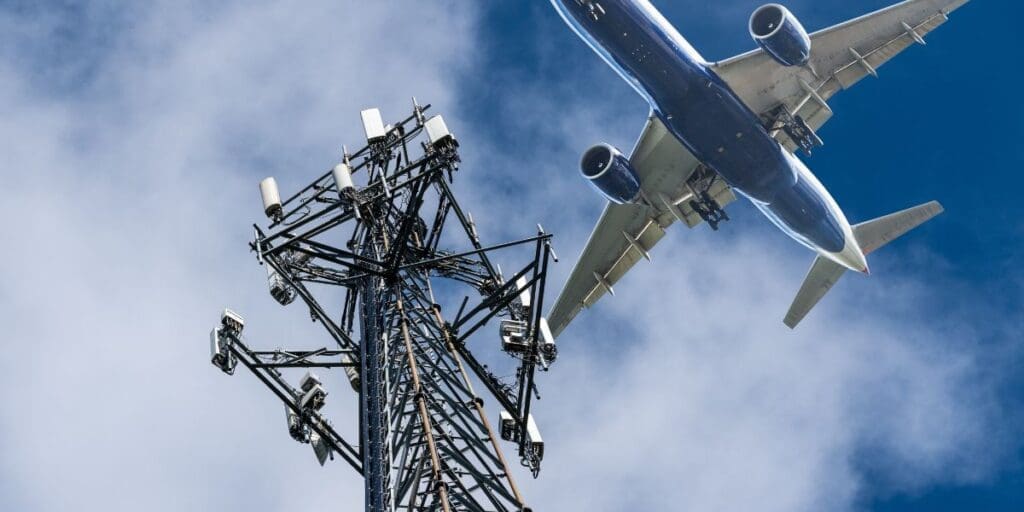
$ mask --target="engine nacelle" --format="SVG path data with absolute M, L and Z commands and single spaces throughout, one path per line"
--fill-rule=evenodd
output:
M 754 12 L 750 18 L 749 27 L 750 34 L 760 47 L 773 57 L 776 61 L 785 66 L 801 66 L 807 64 L 810 58 L 811 48 L 811 41 L 805 29 L 795 16 L 781 4 L 765 4 Z
M 599 144 L 587 150 L 582 157 L 580 166 L 583 176 L 604 196 L 609 200 L 617 204 L 623 204 L 635 202 L 640 198 L 641 187 L 639 177 L 627 158 L 613 146 L 606 144 Z

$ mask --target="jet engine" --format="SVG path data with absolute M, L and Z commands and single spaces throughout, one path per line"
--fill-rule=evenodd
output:
M 613 146 L 606 144 L 599 144 L 587 150 L 583 155 L 580 165 L 583 176 L 604 196 L 613 203 L 619 204 L 632 203 L 639 199 L 641 190 L 639 176 L 626 157 Z
M 809 61 L 811 50 L 811 41 L 805 29 L 795 16 L 782 5 L 772 3 L 764 5 L 753 12 L 749 24 L 749 31 L 755 42 L 778 62 L 785 66 L 804 66 Z

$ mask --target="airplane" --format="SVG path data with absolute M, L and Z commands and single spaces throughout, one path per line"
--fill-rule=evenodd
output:
M 580 162 L 581 175 L 609 201 L 549 315 L 548 324 L 557 337 L 584 307 L 591 307 L 642 258 L 650 260 L 650 251 L 675 220 L 691 228 L 706 222 L 714 230 L 730 218 L 723 209 L 739 195 L 746 198 L 784 233 L 817 255 L 783 322 L 794 329 L 847 270 L 870 274 L 866 256 L 942 212 L 944 208 L 935 201 L 852 226 L 831 195 L 795 153 L 809 154 L 823 143 L 816 132 L 833 115 L 828 100 L 868 76 L 878 77 L 878 68 L 909 46 L 925 44 L 924 36 L 947 21 L 950 13 L 970 0 L 909 0 L 811 34 L 788 8 L 772 2 L 754 10 L 747 27 L 758 49 L 718 62 L 707 62 L 647 0 L 551 0 L 566 24 L 651 105 L 647 123 L 628 158 L 610 144 L 599 144 L 585 151 Z

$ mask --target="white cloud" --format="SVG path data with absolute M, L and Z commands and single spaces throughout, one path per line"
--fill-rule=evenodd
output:
M 294 188 L 339 155 L 342 141 L 358 139 L 358 109 L 377 104 L 393 115 L 408 112 L 413 93 L 442 104 L 451 102 L 452 81 L 473 38 L 472 9 L 441 4 L 407 9 L 404 3 L 238 2 L 215 8 L 169 2 L 122 6 L 131 22 L 108 38 L 103 52 L 84 51 L 75 73 L 50 52 L 52 39 L 73 22 L 62 16 L 96 17 L 106 4 L 30 18 L 5 10 L 2 25 L 24 27 L 11 37 L 0 61 L 0 133 L 8 143 L 2 157 L 6 199 L 0 209 L 18 227 L 8 232 L 0 302 L 8 331 L 1 361 L 0 474 L 5 482 L 0 507 L 11 510 L 208 510 L 228 508 L 307 509 L 327 503 L 359 503 L 362 485 L 341 462 L 321 471 L 308 449 L 287 440 L 281 407 L 247 374 L 228 379 L 209 366 L 205 337 L 223 304 L 233 305 L 249 317 L 252 339 L 270 346 L 283 337 L 309 337 L 309 344 L 325 343 L 300 310 L 273 308 L 245 242 L 260 211 L 255 183 L 265 175 L 276 174 L 285 189 Z M 81 85 L 58 82 L 85 78 Z
M 359 140 L 358 109 L 379 104 L 391 116 L 407 112 L 409 95 L 437 104 L 464 145 L 465 170 L 458 184 L 488 240 L 531 234 L 534 220 L 558 234 L 559 276 L 566 275 L 601 205 L 576 175 L 576 157 L 588 144 L 606 139 L 627 148 L 647 113 L 624 85 L 504 83 L 508 102 L 494 106 L 494 115 L 517 118 L 510 133 L 494 135 L 458 92 L 459 72 L 477 72 L 477 14 L 465 3 L 304 3 L 266 1 L 207 6 L 160 1 L 145 6 L 99 3 L 100 13 L 120 12 L 117 30 L 88 39 L 103 51 L 81 51 L 82 63 L 39 64 L 53 56 L 33 41 L 59 33 L 67 17 L 0 15 L 1 27 L 17 27 L 0 56 L 0 137 L 10 142 L 0 158 L 7 193 L 0 209 L 9 223 L 0 294 L 8 350 L 0 360 L 0 507 L 13 510 L 204 510 L 257 506 L 261 509 L 358 508 L 362 483 L 340 462 L 322 471 L 307 449 L 287 440 L 280 406 L 247 374 L 226 379 L 206 362 L 205 336 L 221 305 L 232 305 L 249 317 L 249 337 L 268 344 L 285 338 L 324 342 L 298 306 L 281 310 L 265 294 L 262 271 L 246 252 L 247 226 L 260 215 L 255 183 L 265 175 L 276 175 L 285 190 L 295 189 L 338 156 L 341 143 Z M 891 276 L 846 279 L 796 334 L 781 329 L 780 317 L 809 259 L 742 205 L 724 236 L 675 230 L 618 290 L 620 296 L 585 314 L 563 340 L 560 364 L 544 380 L 538 418 L 550 448 L 541 480 L 524 482 L 535 510 L 648 508 L 809 510 L 854 508 L 869 469 L 897 493 L 941 482 L 983 479 L 1000 464 L 999 449 L 1014 446 L 995 422 L 1001 408 L 994 394 L 1006 370 L 987 356 L 978 338 L 1020 336 L 1021 324 L 987 327 L 984 312 L 968 307 L 931 326 L 932 308 L 955 309 L 931 298 L 938 284 Z M 578 44 L 559 28 L 561 39 L 541 40 L 542 58 L 555 63 L 562 44 Z M 580 64 L 581 82 L 601 84 L 614 78 L 596 65 Z M 562 279 L 550 283 L 552 299 Z M 919 264 L 942 266 L 925 256 Z
M 796 333 L 784 329 L 780 320 L 799 272 L 788 251 L 756 236 L 724 245 L 699 232 L 656 252 L 656 264 L 643 266 L 612 300 L 585 314 L 563 340 L 563 366 L 546 381 L 547 393 L 540 414 L 549 433 L 548 467 L 535 485 L 545 497 L 558 496 L 557 489 L 588 489 L 555 498 L 547 505 L 565 509 L 581 498 L 587 510 L 672 507 L 688 510 L 849 510 L 857 505 L 867 469 L 894 491 L 911 491 L 940 482 L 972 482 L 985 477 L 1003 460 L 1001 450 L 1008 439 L 996 427 L 1001 411 L 971 337 L 886 317 L 880 309 L 903 300 L 920 299 L 919 293 L 900 293 L 898 279 L 879 277 L 871 285 L 891 292 L 880 306 L 852 309 L 854 292 L 843 286 Z

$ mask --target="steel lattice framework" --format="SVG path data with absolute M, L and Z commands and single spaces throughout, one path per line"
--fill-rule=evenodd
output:
M 475 381 L 500 407 L 499 436 L 516 444 L 519 461 L 537 475 L 544 446 L 530 412 L 536 370 L 546 370 L 558 353 L 541 313 L 548 265 L 554 258 L 549 235 L 540 228 L 534 237 L 487 247 L 482 245 L 472 218 L 460 206 L 450 186 L 459 169 L 458 144 L 438 115 L 428 119 L 414 100 L 414 114 L 393 126 L 383 124 L 376 109 L 362 112 L 368 146 L 343 157 L 343 162 L 282 202 L 272 181 L 260 184 L 270 224 L 256 229 L 251 247 L 267 270 L 271 294 L 284 306 L 299 298 L 331 337 L 334 347 L 317 349 L 252 350 L 241 337 L 243 320 L 228 310 L 211 336 L 212 362 L 229 374 L 240 360 L 286 404 L 291 437 L 312 445 L 321 463 L 337 454 L 365 478 L 365 504 L 368 511 L 419 510 L 528 511 L 474 385 Z M 359 444 L 348 443 L 322 413 L 327 392 L 316 375 L 309 372 L 295 388 L 284 377 L 288 368 L 342 368 L 359 396 Z M 498 323 L 503 347 L 517 367 L 513 381 L 500 380 L 471 352 L 467 340 L 484 326 Z M 528 247 L 533 259 L 506 279 L 489 255 L 495 250 Z M 321 299 L 324 293 L 344 297 L 339 314 L 333 317 Z M 458 304 L 454 318 L 445 319 L 440 303 Z

